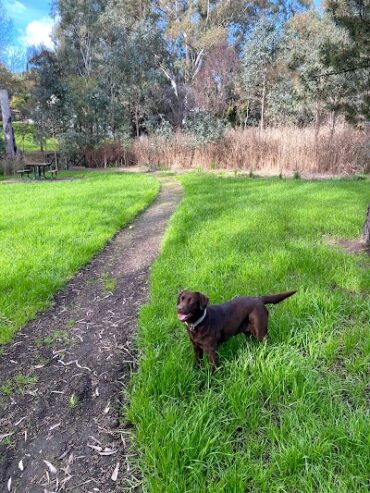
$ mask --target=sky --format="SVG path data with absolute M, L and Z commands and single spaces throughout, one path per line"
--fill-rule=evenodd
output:
M 50 36 L 53 24 L 53 20 L 50 16 L 51 9 L 49 0 L 2 0 L 8 15 L 12 19 L 14 28 L 14 45 L 23 48 L 30 46 L 43 44 L 51 49 L 52 43 Z

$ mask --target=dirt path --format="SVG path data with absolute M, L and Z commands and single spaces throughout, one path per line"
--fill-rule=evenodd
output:
M 128 227 L 121 231 L 93 261 L 77 275 L 55 299 L 52 307 L 38 319 L 27 324 L 0 356 L 0 492 L 47 493 L 64 491 L 108 493 L 122 491 L 122 487 L 135 484 L 128 462 L 127 432 L 119 422 L 123 391 L 134 365 L 133 345 L 138 309 L 147 299 L 149 270 L 159 251 L 161 240 L 168 221 L 182 195 L 181 187 L 172 178 L 162 178 L 160 195 L 152 205 Z M 113 480 L 118 468 L 118 478 Z

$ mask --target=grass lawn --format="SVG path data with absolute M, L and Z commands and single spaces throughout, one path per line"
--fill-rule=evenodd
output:
M 14 133 L 17 147 L 22 151 L 27 152 L 40 151 L 40 144 L 38 141 L 36 129 L 36 125 L 22 122 L 13 122 Z M 44 145 L 44 151 L 53 151 L 58 149 L 58 143 L 57 139 L 49 137 L 45 140 Z
M 330 493 L 367 492 L 370 461 L 368 406 L 366 390 L 369 380 L 370 346 L 370 278 L 368 257 L 343 253 L 328 246 L 323 236 L 355 238 L 359 235 L 370 195 L 370 181 L 339 181 L 307 182 L 299 180 L 224 178 L 201 175 L 186 175 L 182 179 L 187 194 L 173 218 L 165 240 L 163 251 L 152 270 L 150 303 L 141 310 L 139 339 L 140 359 L 139 370 L 132 383 L 128 417 L 136 425 L 136 438 L 146 493 L 242 493 L 249 492 Z M 206 293 L 215 304 L 239 295 L 258 295 L 298 289 L 295 296 L 270 309 L 269 337 L 265 343 L 246 341 L 242 334 L 233 338 L 220 348 L 221 368 L 212 376 L 206 365 L 200 370 L 195 368 L 193 352 L 184 327 L 177 320 L 175 306 L 177 292 L 184 287 Z
M 148 205 L 155 197 L 159 188 L 158 182 L 150 176 L 132 174 L 91 172 L 84 179 L 66 182 L 58 181 L 0 184 L 0 343 L 8 342 L 16 330 L 39 311 L 47 307 L 54 293 L 110 239 L 114 233 Z

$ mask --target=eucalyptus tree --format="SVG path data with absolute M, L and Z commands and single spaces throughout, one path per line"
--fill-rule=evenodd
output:
M 248 100 L 258 102 L 260 118 L 259 123 L 260 129 L 263 130 L 265 125 L 266 101 L 276 78 L 277 67 L 276 66 L 282 34 L 277 17 L 263 15 L 257 22 L 245 46 L 245 51 L 243 59 L 243 63 L 242 76 Z
M 313 11 L 295 15 L 287 24 L 284 41 L 284 51 L 285 61 L 291 72 L 291 77 L 295 94 L 303 108 L 311 113 L 315 122 L 316 136 L 319 132 L 321 124 L 326 115 L 331 114 L 332 131 L 333 133 L 337 114 L 351 96 L 356 82 L 351 75 L 342 73 L 334 74 L 330 77 L 324 76 L 327 69 L 324 63 L 322 51 L 329 41 L 334 44 L 338 49 L 346 43 L 346 35 L 343 30 L 335 26 L 329 16 Z
M 349 74 L 357 81 L 353 88 L 352 97 L 348 99 L 343 109 L 348 119 L 355 121 L 361 119 L 370 120 L 370 0 L 328 0 L 327 5 L 328 12 L 335 24 L 346 32 L 347 36 L 346 42 L 338 46 L 334 40 L 328 39 L 323 49 L 324 62 L 329 70 L 325 71 L 324 77 L 330 78 L 338 74 Z
M 104 60 L 99 78 L 102 91 L 107 90 L 106 99 L 111 112 L 119 127 L 119 120 L 124 121 L 126 126 L 134 124 L 135 133 L 138 137 L 140 131 L 140 124 L 151 111 L 152 100 L 157 99 L 158 87 L 160 77 L 155 58 L 163 49 L 162 40 L 155 26 L 153 17 L 145 14 L 145 4 L 141 5 L 144 12 L 137 9 L 137 5 L 116 0 L 112 2 L 100 20 L 102 36 L 100 50 Z
M 34 48 L 28 63 L 28 72 L 26 76 L 28 80 L 33 79 L 33 83 L 30 89 L 29 104 L 32 109 L 31 114 L 36 123 L 37 133 L 41 148 L 43 148 L 43 144 L 46 137 L 51 135 L 60 137 L 67 129 L 69 119 L 67 113 L 68 94 L 63 77 L 64 76 L 63 67 L 60 63 L 55 53 L 45 48 Z
M 151 6 L 152 15 L 156 16 L 157 26 L 161 33 L 166 49 L 165 53 L 156 57 L 158 65 L 171 87 L 178 111 L 177 125 L 183 124 L 191 108 L 189 96 L 193 85 L 208 55 L 221 44 L 230 41 L 237 47 L 241 46 L 244 40 L 244 36 L 259 13 L 269 2 L 235 0 L 228 2 L 220 0 L 153 0 Z
M 57 100 L 63 102 L 64 113 L 63 117 L 65 130 L 62 139 L 68 147 L 74 149 L 98 145 L 104 139 L 120 139 L 130 134 L 133 123 L 138 135 L 140 122 L 150 109 L 150 104 L 157 81 L 158 72 L 155 57 L 161 53 L 161 39 L 155 27 L 154 17 L 148 13 L 150 4 L 144 0 L 137 2 L 130 0 L 58 0 L 53 7 L 58 20 L 55 37 L 56 43 L 55 60 L 61 69 L 60 77 L 66 96 Z M 51 73 L 54 67 L 50 66 Z

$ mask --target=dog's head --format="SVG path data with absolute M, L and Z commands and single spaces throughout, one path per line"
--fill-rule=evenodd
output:
M 177 307 L 178 319 L 183 322 L 194 320 L 199 318 L 202 314 L 209 301 L 208 297 L 199 292 L 193 292 L 184 290 L 179 293 L 177 300 Z

